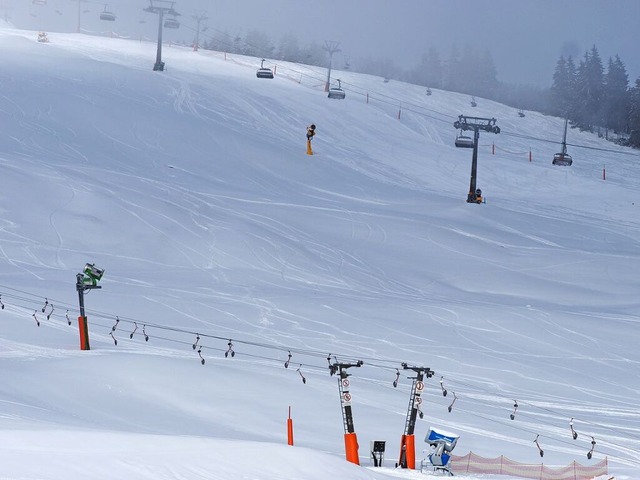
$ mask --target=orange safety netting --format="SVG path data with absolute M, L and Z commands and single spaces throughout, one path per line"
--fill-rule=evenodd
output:
M 607 458 L 591 466 L 584 466 L 574 461 L 566 467 L 553 468 L 544 465 L 526 464 L 519 463 L 502 456 L 495 458 L 487 458 L 479 456 L 471 452 L 464 456 L 451 456 L 450 465 L 451 471 L 456 474 L 467 473 L 501 474 L 541 480 L 590 480 L 598 476 L 608 474 L 608 462 Z

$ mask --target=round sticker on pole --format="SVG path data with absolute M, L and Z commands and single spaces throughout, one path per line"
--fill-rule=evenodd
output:
M 343 401 L 345 405 L 350 404 L 352 397 L 350 393 L 349 392 L 345 392 L 343 395 Z
M 348 379 L 344 379 L 343 378 L 342 383 L 343 388 L 348 388 L 350 385 L 350 383 Z
M 420 381 L 417 381 L 416 384 L 416 391 L 417 393 L 421 393 L 424 389 L 424 382 Z

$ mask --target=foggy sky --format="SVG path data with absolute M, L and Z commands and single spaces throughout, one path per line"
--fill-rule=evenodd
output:
M 459 49 L 472 48 L 481 54 L 486 48 L 491 52 L 497 67 L 499 80 L 514 83 L 550 86 L 555 65 L 561 54 L 572 55 L 577 62 L 595 43 L 606 68 L 608 57 L 618 54 L 626 65 L 631 86 L 640 75 L 640 55 L 636 52 L 640 41 L 640 0 L 299 0 L 175 0 L 174 8 L 181 13 L 182 28 L 172 31 L 164 30 L 165 39 L 191 42 L 195 35 L 194 13 L 206 12 L 208 29 L 200 41 L 215 32 L 243 35 L 254 28 L 268 33 L 275 45 L 286 32 L 297 36 L 301 45 L 328 40 L 339 42 L 342 52 L 333 57 L 339 61 L 348 56 L 353 64 L 368 58 L 392 59 L 398 67 L 409 68 L 418 65 L 421 55 L 433 45 L 446 60 L 454 44 Z M 155 38 L 157 31 L 157 16 L 143 12 L 150 0 L 112 0 L 107 3 L 89 0 L 82 4 L 81 27 L 92 32 L 112 29 L 121 35 Z M 32 0 L 0 0 L 0 15 L 4 17 L 6 5 L 12 22 L 19 29 L 76 32 L 78 17 L 78 0 L 48 0 L 45 6 L 32 5 Z M 118 16 L 115 23 L 99 21 L 99 12 L 107 8 Z

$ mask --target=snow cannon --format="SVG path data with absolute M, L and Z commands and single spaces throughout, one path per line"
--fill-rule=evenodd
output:
M 456 446 L 459 435 L 431 428 L 425 438 L 425 442 L 435 449 L 434 451 L 428 455 L 428 461 L 433 467 L 434 471 L 439 471 L 448 473 L 449 475 L 453 475 L 450 469 L 450 454 L 455 447 Z

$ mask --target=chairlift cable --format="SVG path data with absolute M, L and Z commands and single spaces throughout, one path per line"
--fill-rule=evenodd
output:
M 298 349 L 257 342 L 237 340 L 233 340 L 238 344 L 254 346 L 282 351 L 293 351 L 303 355 L 307 355 L 319 357 L 323 357 L 327 354 L 316 350 Z M 195 335 L 197 333 L 178 328 L 144 323 L 145 326 L 162 330 Z M 38 298 L 38 300 L 14 296 L 30 303 L 36 303 L 42 306 L 42 296 L 0 285 L 0 287 L 5 288 Z M 447 374 L 448 379 L 458 383 L 488 393 L 490 393 L 499 398 L 501 397 L 481 387 L 472 385 L 466 382 L 458 380 Z M 172 338 L 157 336 L 153 336 L 153 338 L 182 345 L 191 345 L 192 342 L 177 340 Z M 540 409 L 556 415 L 561 416 L 557 411 L 544 407 L 539 407 L 533 404 L 526 402 L 521 402 L 522 405 L 528 405 L 534 408 Z M 264 357 L 249 353 L 243 352 L 242 355 L 250 356 L 252 358 L 259 358 L 280 363 L 282 359 L 274 359 L 270 357 Z M 605 444 L 614 446 L 630 452 L 637 452 L 637 450 L 628 448 L 613 442 L 606 440 Z M 94 321 L 91 324 L 113 331 L 113 325 Z M 219 340 L 227 340 L 229 336 L 205 335 L 200 334 L 204 337 Z M 610 427 L 593 422 L 583 421 L 581 422 L 588 425 L 594 425 L 605 430 Z M 299 364 L 312 369 L 326 370 L 326 367 L 321 367 L 314 365 Z M 387 367 L 373 363 L 367 365 L 373 368 L 379 368 L 388 369 L 393 367 Z M 119 321 L 123 321 L 135 324 L 137 322 L 124 318 L 116 317 Z M 398 362 L 392 360 L 377 358 L 373 361 L 382 362 Z M 27 312 L 33 308 L 29 306 L 15 305 L 19 308 L 23 308 Z M 108 318 L 112 323 L 114 316 L 101 314 L 100 316 L 104 318 Z M 223 349 L 218 349 L 214 347 L 203 347 L 215 350 L 224 351 Z M 481 415 L 475 415 L 491 421 L 496 421 L 487 418 Z M 342 358 L 350 358 L 351 356 L 336 355 Z M 13 295 L 4 293 L 5 297 L 11 298 Z M 487 403 L 477 399 L 473 400 L 479 403 Z M 551 424 L 547 425 L 557 429 L 557 425 Z M 536 418 L 537 422 L 544 423 L 540 419 Z M 62 317 L 62 315 L 55 314 L 54 317 Z M 61 301 L 57 303 L 64 305 Z M 614 459 L 619 457 L 612 456 Z

